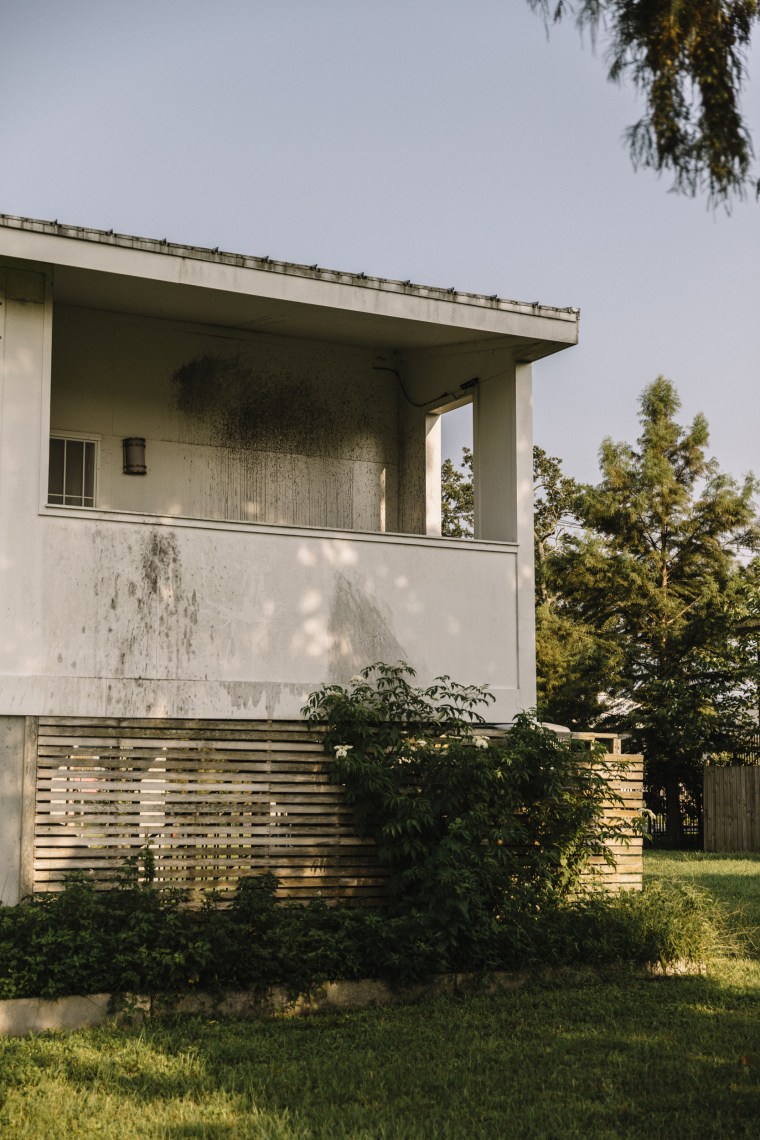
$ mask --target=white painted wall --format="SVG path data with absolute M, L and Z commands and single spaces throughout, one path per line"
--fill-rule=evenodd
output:
M 408 660 L 425 681 L 440 673 L 491 686 L 498 700 L 490 715 L 502 721 L 534 701 L 531 670 L 519 663 L 520 614 L 533 603 L 516 546 L 307 528 L 178 518 L 47 507 L 45 482 L 52 338 L 52 295 L 43 273 L 12 278 L 4 312 L 2 396 L 0 410 L 0 715 L 28 715 L 296 717 L 309 691 L 327 680 L 343 680 L 372 660 Z M 101 502 L 134 511 L 147 508 L 129 495 L 144 494 L 152 511 L 202 511 L 228 501 L 205 487 L 212 453 L 222 450 L 201 426 L 171 407 L 168 378 L 193 348 L 206 349 L 214 332 L 70 311 L 55 328 L 54 428 L 98 435 L 119 454 L 101 474 Z M 375 374 L 366 355 L 326 351 L 305 375 L 309 391 L 320 384 L 349 405 L 349 371 L 361 394 L 366 379 L 378 385 L 369 413 L 356 412 L 357 423 L 377 426 L 356 431 L 347 412 L 334 436 L 341 445 L 329 456 L 328 416 L 319 417 L 315 460 L 323 476 L 331 463 L 368 464 L 397 455 L 412 457 L 418 528 L 425 527 L 425 411 L 406 407 L 397 414 L 398 386 L 393 374 Z M 123 434 L 146 434 L 149 468 L 163 447 L 203 473 L 187 490 L 170 461 L 144 479 L 119 475 Z M 274 346 L 267 375 L 307 359 L 305 345 Z M 262 350 L 257 338 L 219 338 L 246 361 Z M 158 475 L 176 479 L 170 490 L 190 497 L 175 504 Z M 266 458 L 294 453 L 278 445 Z M 278 430 L 290 431 L 286 406 Z
M 453 299 L 409 284 L 363 279 L 194 251 L 166 253 L 160 244 L 79 232 L 62 236 L 56 224 L 0 225 L 0 473 L 0 787 L 4 824 L 0 832 L 0 900 L 15 902 L 23 886 L 19 863 L 25 716 L 295 718 L 310 692 L 325 682 L 343 681 L 373 660 L 408 661 L 425 684 L 438 674 L 489 686 L 496 699 L 487 716 L 502 722 L 535 703 L 533 600 L 530 365 L 521 363 L 576 342 L 577 313 L 480 298 Z M 434 410 L 472 397 L 474 404 L 477 542 L 440 539 L 440 426 Z M 50 431 L 96 438 L 99 445 L 98 504 L 93 510 L 47 506 L 47 456 Z M 147 438 L 147 477 L 123 475 L 121 440 L 134 435 Z M 69 305 L 53 306 L 54 284 L 63 274 Z M 126 314 L 137 305 L 153 317 Z
M 368 531 L 398 530 L 398 431 L 400 388 L 392 373 L 374 370 L 377 357 L 371 350 L 226 332 L 211 327 L 57 306 L 54 313 L 51 427 L 54 432 L 95 436 L 99 441 L 98 506 L 103 509 Z M 122 470 L 122 438 L 138 435 L 147 438 L 147 476 L 128 476 Z
M 516 634 L 517 555 L 512 548 L 410 538 L 354 537 L 294 530 L 129 520 L 71 516 L 62 512 L 37 520 L 22 555 L 50 568 L 43 591 L 9 566 L 2 586 L 16 621 L 5 628 L 0 647 L 3 711 L 17 713 L 68 713 L 95 716 L 297 717 L 308 693 L 324 681 L 343 681 L 372 660 L 409 660 L 426 680 L 443 671 L 468 682 L 487 682 L 498 696 L 497 718 L 508 718 L 524 703 L 517 689 Z

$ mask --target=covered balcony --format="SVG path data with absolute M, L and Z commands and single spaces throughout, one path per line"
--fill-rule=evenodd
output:
M 343 681 L 371 660 L 407 660 L 424 680 L 440 673 L 490 685 L 498 699 L 491 715 L 501 722 L 535 701 L 532 610 L 531 447 L 530 362 L 576 342 L 578 313 L 389 281 L 7 218 L 0 226 L 5 291 L 3 465 L 21 476 L 12 492 L 2 485 L 4 626 L 0 646 L 4 712 L 34 715 L 295 718 L 308 692 L 326 680 Z M 474 542 L 440 538 L 440 414 L 467 401 L 473 404 L 476 511 Z

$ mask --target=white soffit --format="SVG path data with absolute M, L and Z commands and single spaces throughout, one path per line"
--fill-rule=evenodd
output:
M 402 350 L 411 350 L 493 339 L 512 342 L 522 359 L 537 359 L 578 342 L 578 309 L 562 309 L 455 291 L 200 248 L 0 214 L 0 256 L 54 267 L 54 298 L 59 303 L 292 336 Z

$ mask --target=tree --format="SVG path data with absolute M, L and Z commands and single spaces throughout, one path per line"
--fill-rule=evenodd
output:
M 665 798 L 674 841 L 680 838 L 679 794 L 683 786 L 698 804 L 704 756 L 734 750 L 738 735 L 756 726 L 760 680 L 760 532 L 753 499 L 759 485 L 750 474 L 740 486 L 707 457 L 708 426 L 700 414 L 687 429 L 675 421 L 681 402 L 672 384 L 660 376 L 641 396 L 641 434 L 635 447 L 605 439 L 600 452 L 601 483 L 586 487 L 563 475 L 560 460 L 534 448 L 536 601 L 538 707 L 541 718 L 577 729 L 595 728 L 629 732 L 633 748 L 645 754 L 647 784 L 652 802 Z M 472 454 L 466 451 L 461 470 L 450 465 L 447 534 L 472 534 Z
M 617 665 L 606 677 L 607 722 L 631 733 L 634 747 L 645 754 L 647 785 L 652 795 L 663 788 L 673 840 L 680 839 L 679 793 L 682 785 L 698 802 L 704 755 L 727 748 L 736 729 L 751 722 L 753 679 L 756 670 L 742 625 L 758 607 L 756 564 L 746 560 L 760 545 L 760 530 L 752 501 L 758 485 L 750 474 L 740 486 L 707 458 L 708 426 L 700 414 L 687 429 L 675 422 L 680 401 L 672 384 L 660 376 L 641 396 L 641 434 L 635 447 L 605 439 L 600 452 L 601 482 L 585 491 L 577 508 L 586 533 L 569 539 L 555 552 L 552 571 L 562 583 L 563 605 L 578 623 L 586 624 L 620 650 Z
M 472 538 L 474 533 L 473 461 L 472 450 L 464 446 L 460 466 L 456 468 L 449 458 L 444 459 L 441 470 L 442 484 L 441 492 L 442 510 L 442 534 L 447 537 Z
M 578 730 L 588 729 L 603 712 L 600 695 L 617 649 L 586 620 L 579 620 L 563 602 L 561 561 L 554 556 L 564 547 L 565 540 L 580 528 L 578 513 L 583 487 L 573 479 L 562 474 L 560 458 L 548 456 L 541 447 L 533 447 L 534 493 L 534 545 L 535 565 L 537 700 L 539 717 Z
M 749 181 L 753 152 L 750 135 L 740 110 L 739 99 L 745 76 L 745 52 L 760 13 L 760 0 L 528 0 L 531 7 L 556 22 L 569 15 L 595 39 L 601 29 L 608 39 L 609 80 L 629 78 L 644 97 L 647 113 L 625 133 L 634 164 L 674 174 L 674 189 L 692 195 L 705 190 L 713 202 L 727 201 L 734 193 L 742 193 Z
M 548 456 L 544 449 L 534 445 L 533 452 L 534 505 L 534 537 L 536 604 L 540 605 L 550 600 L 550 584 L 547 578 L 549 554 L 567 531 L 579 525 L 576 510 L 582 490 L 582 486 L 573 479 L 562 474 L 560 458 Z

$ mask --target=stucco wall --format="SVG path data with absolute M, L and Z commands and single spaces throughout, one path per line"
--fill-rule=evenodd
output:
M 312 457 L 322 476 L 336 460 L 358 467 L 416 452 L 415 476 L 406 483 L 424 492 L 425 410 L 398 407 L 398 382 L 392 373 L 375 373 L 372 354 L 328 348 L 313 354 L 304 341 L 276 345 L 261 338 L 213 336 L 212 330 L 96 314 L 57 314 L 54 425 L 59 430 L 97 434 L 116 452 L 101 474 L 101 498 L 113 511 L 47 507 L 45 479 L 54 313 L 50 275 L 41 272 L 7 273 L 7 304 L 0 308 L 0 624 L 0 715 L 294 717 L 309 691 L 324 681 L 345 679 L 372 660 L 408 660 L 424 682 L 443 671 L 464 682 L 486 682 L 498 697 L 491 714 L 502 721 L 535 702 L 531 628 L 532 578 L 524 556 L 531 544 L 465 543 L 423 537 L 349 533 L 347 527 L 321 531 L 242 521 L 158 519 L 146 512 L 210 515 L 201 496 L 209 476 L 209 452 L 236 471 L 241 449 L 223 446 L 214 436 L 217 420 L 201 422 L 178 404 L 172 378 L 182 365 L 208 356 L 247 360 L 272 345 L 272 369 L 286 379 L 300 359 L 307 390 L 326 389 Z M 183 463 L 154 464 L 163 444 L 174 457 L 188 451 L 201 470 L 195 500 L 173 501 L 158 476 L 175 477 Z M 269 435 L 254 436 L 276 448 L 264 457 L 287 456 L 301 429 L 288 426 L 289 410 L 272 401 Z M 147 435 L 149 476 L 121 476 L 120 438 L 132 434 Z M 415 495 L 421 528 L 426 523 L 424 494 Z M 146 365 L 145 342 L 154 337 L 155 351 Z M 516 486 L 505 460 L 503 487 Z M 329 418 L 342 402 L 335 431 Z M 364 401 L 365 379 L 372 388 L 372 400 Z M 189 492 L 178 478 L 174 495 Z
M 463 681 L 489 683 L 498 696 L 497 717 L 509 718 L 525 701 L 518 689 L 515 550 L 410 538 L 347 537 L 207 524 L 156 524 L 58 515 L 39 519 L 26 538 L 27 559 L 50 569 L 43 589 L 15 574 L 6 578 L 6 599 L 18 619 L 0 637 L 1 712 L 122 716 L 295 717 L 309 692 L 324 681 L 344 681 L 372 660 L 407 660 L 417 668 L 423 682 L 444 671 Z
M 99 441 L 98 506 L 104 509 L 381 532 L 398 530 L 399 416 L 405 417 L 395 376 L 375 369 L 377 357 L 371 351 L 243 333 L 235 335 L 211 327 L 57 306 L 54 311 L 51 416 L 52 431 L 95 436 Z M 122 470 L 122 438 L 141 435 L 147 439 L 147 476 L 126 476 Z

